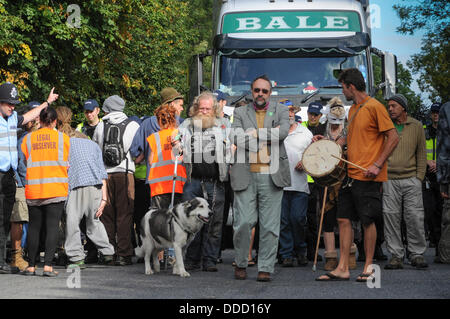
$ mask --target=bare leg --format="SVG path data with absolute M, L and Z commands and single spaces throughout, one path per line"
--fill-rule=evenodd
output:
M 364 244 L 366 259 L 364 267 L 364 273 L 371 273 L 372 269 L 368 267 L 373 263 L 373 259 L 377 235 L 375 223 L 373 223 L 367 226 L 364 226 Z
M 334 232 L 325 232 L 323 233 L 324 237 L 325 251 L 328 252 L 333 252 L 336 250 L 335 245 L 335 236 Z
M 352 228 L 351 223 L 349 219 L 344 219 L 338 218 L 339 229 L 340 237 L 340 256 L 339 263 L 336 269 L 331 272 L 334 275 L 343 278 L 349 278 L 350 275 L 348 262 L 350 251 L 351 242 L 352 234 Z M 319 277 L 321 279 L 327 279 L 326 275 Z

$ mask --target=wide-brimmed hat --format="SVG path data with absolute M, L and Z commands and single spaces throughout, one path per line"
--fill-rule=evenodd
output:
M 2 102 L 10 104 L 17 104 L 21 103 L 18 97 L 18 91 L 15 85 L 9 82 L 3 83 L 5 84 L 0 85 L 0 102 Z
M 162 90 L 160 94 L 161 96 L 161 105 L 163 105 L 172 102 L 177 99 L 184 99 L 184 97 L 175 89 L 171 87 L 167 87 Z

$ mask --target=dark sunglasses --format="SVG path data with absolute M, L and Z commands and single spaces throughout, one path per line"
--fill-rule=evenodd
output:
M 259 93 L 261 90 L 263 94 L 268 94 L 269 92 L 269 90 L 265 89 L 255 88 L 254 87 L 253 92 L 258 93 Z

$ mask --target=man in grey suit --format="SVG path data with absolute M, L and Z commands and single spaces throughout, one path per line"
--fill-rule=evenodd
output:
M 233 239 L 235 250 L 235 278 L 242 280 L 247 278 L 246 270 L 252 229 L 259 220 L 260 230 L 258 261 L 258 281 L 270 281 L 276 260 L 280 226 L 281 203 L 283 194 L 283 188 L 291 185 L 289 164 L 283 142 L 289 131 L 289 115 L 288 108 L 282 104 L 269 103 L 272 87 L 270 80 L 264 75 L 255 79 L 251 84 L 253 102 L 235 110 L 231 136 L 232 142 L 236 147 L 233 162 L 230 169 L 230 175 L 231 185 L 234 191 L 234 235 Z

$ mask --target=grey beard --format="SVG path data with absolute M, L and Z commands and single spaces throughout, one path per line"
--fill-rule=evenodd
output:
M 193 117 L 193 123 L 195 127 L 202 129 L 207 129 L 213 127 L 215 124 L 215 116 L 210 116 L 199 114 L 197 114 L 197 115 Z M 201 127 L 199 127 L 199 124 L 201 124 Z

